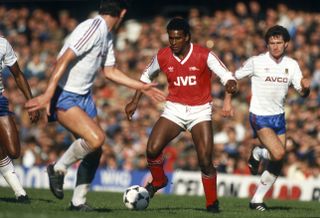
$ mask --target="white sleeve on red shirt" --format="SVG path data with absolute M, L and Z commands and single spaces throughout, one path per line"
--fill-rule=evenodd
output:
M 213 71 L 220 79 L 222 84 L 225 85 L 228 80 L 235 80 L 235 78 L 233 77 L 231 72 L 229 71 L 228 70 L 218 57 L 217 57 L 212 53 L 210 52 L 208 56 L 207 63 L 207 64 L 211 71 Z
M 141 81 L 147 83 L 151 83 L 154 78 L 158 76 L 160 71 L 160 67 L 157 58 L 157 56 L 154 56 L 151 61 L 150 63 L 146 68 L 142 74 L 140 78 Z

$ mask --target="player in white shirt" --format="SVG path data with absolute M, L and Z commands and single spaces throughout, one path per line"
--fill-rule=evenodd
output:
M 267 32 L 265 36 L 268 52 L 260 55 L 249 58 L 242 67 L 235 72 L 236 79 L 240 79 L 246 77 L 251 77 L 251 82 L 252 96 L 250 104 L 250 123 L 254 133 L 254 137 L 257 137 L 262 145 L 262 147 L 255 147 L 252 151 L 248 164 L 252 174 L 257 175 L 260 160 L 265 159 L 269 160 L 269 164 L 261 176 L 261 180 L 255 193 L 249 204 L 250 208 L 262 211 L 267 210 L 267 206 L 263 203 L 263 198 L 281 172 L 282 164 L 285 153 L 286 141 L 286 133 L 284 107 L 285 100 L 290 84 L 304 97 L 308 97 L 310 90 L 310 83 L 308 79 L 304 78 L 296 60 L 284 55 L 290 39 L 287 29 L 281 26 L 277 25 L 270 28 Z
M 20 69 L 17 62 L 17 58 L 9 42 L 4 38 L 0 36 L 0 137 L 0 172 L 8 184 L 13 190 L 17 200 L 17 202 L 24 203 L 30 203 L 28 196 L 22 186 L 15 172 L 14 166 L 11 159 L 17 159 L 20 155 L 20 143 L 18 131 L 15 122 L 14 117 L 14 113 L 9 110 L 9 103 L 6 97 L 5 91 L 2 80 L 2 72 L 4 67 L 7 66 L 12 74 L 15 80 L 18 87 L 22 92 L 26 99 L 31 99 L 32 95 L 28 83 Z M 37 122 L 39 118 L 39 111 L 29 112 L 29 115 L 31 122 Z
M 79 24 L 69 37 L 58 56 L 57 62 L 53 69 L 52 75 L 45 93 L 27 102 L 26 107 L 31 111 L 42 108 L 46 108 L 50 121 L 56 120 L 73 134 L 77 139 L 72 143 L 68 149 L 55 164 L 48 165 L 47 170 L 49 176 L 50 188 L 53 194 L 60 199 L 64 198 L 63 189 L 64 176 L 68 167 L 77 161 L 82 160 L 78 170 L 76 185 L 71 202 L 70 209 L 80 211 L 89 211 L 94 210 L 86 204 L 86 196 L 98 166 L 102 150 L 101 147 L 105 141 L 105 133 L 98 123 L 96 106 L 93 101 L 91 89 L 96 74 L 101 67 L 106 78 L 135 89 L 139 89 L 154 100 L 162 101 L 166 98 L 163 92 L 153 87 L 155 84 L 146 84 L 128 77 L 121 71 L 115 67 L 115 58 L 113 48 L 113 41 L 111 31 L 117 28 L 125 14 L 127 6 L 125 0 L 102 0 L 100 6 L 99 15 L 92 19 L 89 19 Z

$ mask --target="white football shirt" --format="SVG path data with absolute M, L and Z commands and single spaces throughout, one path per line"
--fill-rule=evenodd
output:
M 297 62 L 291 58 L 285 56 L 277 63 L 268 52 L 263 54 L 249 58 L 240 69 L 235 72 L 236 79 L 240 79 L 248 76 L 251 77 L 251 88 L 252 94 L 249 111 L 257 115 L 275 115 L 284 113 L 284 105 L 289 86 L 292 84 L 297 91 L 301 91 L 301 85 L 302 73 Z
M 100 67 L 107 66 L 111 66 L 115 65 L 115 59 L 113 47 L 113 36 L 108 30 L 106 23 L 99 14 L 95 18 L 86 20 L 78 25 L 68 38 L 60 52 L 59 57 L 69 48 L 76 54 L 77 58 L 74 62 L 69 65 L 59 82 L 59 86 L 63 88 L 64 90 L 79 94 L 85 94 L 89 92 L 93 84 L 97 72 Z
M 11 67 L 17 60 L 17 58 L 10 44 L 5 38 L 1 37 L 0 38 L 0 92 L 1 94 L 4 90 L 4 88 L 2 80 L 2 71 L 5 66 L 7 66 Z

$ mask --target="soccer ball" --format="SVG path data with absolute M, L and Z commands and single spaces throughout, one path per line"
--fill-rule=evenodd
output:
M 150 199 L 148 191 L 143 187 L 136 185 L 135 185 L 126 189 L 123 196 L 123 200 L 124 204 L 128 209 L 133 210 L 142 210 L 147 208 L 149 203 L 149 199 Z

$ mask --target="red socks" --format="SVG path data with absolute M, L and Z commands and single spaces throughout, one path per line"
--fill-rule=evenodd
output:
M 202 174 L 202 184 L 203 182 L 204 191 L 206 199 L 206 207 L 213 204 L 217 199 L 217 178 L 216 174 L 214 175 L 209 176 Z
M 163 167 L 163 157 L 161 153 L 157 158 L 151 159 L 152 158 L 147 158 L 148 163 L 148 167 L 151 173 L 153 178 L 152 183 L 152 185 L 156 187 L 160 187 L 164 185 L 166 183 L 167 179 L 167 178 L 165 175 Z

